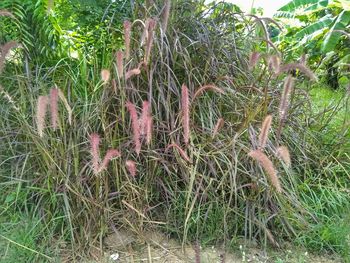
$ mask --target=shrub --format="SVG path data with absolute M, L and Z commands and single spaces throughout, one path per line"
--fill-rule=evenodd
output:
M 256 40 L 248 28 L 252 26 L 245 17 L 226 9 L 204 9 L 196 1 L 172 2 L 170 15 L 162 14 L 160 5 L 142 6 L 136 7 L 136 14 L 146 13 L 147 17 L 124 24 L 127 35 L 125 44 L 130 56 L 119 54 L 110 66 L 101 69 L 98 62 L 90 67 L 82 57 L 80 66 L 73 68 L 68 63 L 61 67 L 65 74 L 55 75 L 55 68 L 36 79 L 23 75 L 7 76 L 7 87 L 3 89 L 0 125 L 2 166 L 10 174 L 2 179 L 11 189 L 11 184 L 31 190 L 23 204 L 33 207 L 47 225 L 52 224 L 59 216 L 61 224 L 54 230 L 81 253 L 96 244 L 102 249 L 103 237 L 114 227 L 127 227 L 138 233 L 147 228 L 158 227 L 184 240 L 205 240 L 212 242 L 225 242 L 236 235 L 251 239 L 265 240 L 277 247 L 282 239 L 295 237 L 308 226 L 308 220 L 315 220 L 300 202 L 298 187 L 303 171 L 309 168 L 309 158 L 313 159 L 318 148 L 305 123 L 309 109 L 305 92 L 299 89 L 283 90 L 283 82 L 286 74 L 268 66 L 268 62 L 273 53 L 259 53 L 259 60 L 249 65 L 250 46 Z M 51 105 L 47 110 L 57 109 L 52 126 L 42 112 L 36 110 L 44 99 Z M 290 169 L 285 158 L 279 159 L 281 150 L 289 149 L 292 159 Z M 53 107 L 49 97 L 59 92 L 62 103 L 55 102 Z M 260 137 L 259 127 L 267 115 L 274 115 L 263 125 Z M 281 68 L 301 67 L 299 64 L 288 64 Z M 56 85 L 62 90 L 51 90 Z M 36 127 L 36 115 L 40 126 Z

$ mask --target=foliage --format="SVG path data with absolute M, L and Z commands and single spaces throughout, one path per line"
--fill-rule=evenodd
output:
M 131 11 L 132 10 L 131 5 L 132 1 L 124 0 L 111 1 L 109 0 L 61 0 L 55 2 L 55 7 L 52 14 L 58 19 L 60 25 L 64 31 L 65 37 L 69 40 L 71 52 L 77 51 L 86 54 L 97 52 L 101 58 L 104 52 L 108 52 L 110 53 L 118 48 L 122 45 L 122 24 L 124 20 L 128 19 L 132 16 Z
M 27 0 L 6 0 L 0 2 L 0 8 L 9 10 L 13 13 L 14 19 L 10 18 L 1 19 L 2 27 L 2 32 L 1 42 L 4 43 L 10 40 L 14 40 L 20 42 L 25 49 L 27 58 L 27 60 L 39 65 L 44 62 L 48 62 L 57 60 L 64 55 L 64 51 L 61 38 L 62 34 L 62 31 L 56 18 L 48 14 L 47 11 L 46 1 L 40 0 L 35 1 Z
M 15 40 L 21 43 L 25 47 L 26 61 L 29 65 L 53 66 L 61 60 L 70 56 L 75 57 L 79 54 L 88 56 L 94 53 L 100 58 L 102 64 L 109 63 L 110 59 L 103 57 L 106 51 L 110 53 L 118 48 L 122 45 L 122 31 L 121 27 L 124 20 L 131 16 L 131 1 L 121 0 L 112 2 L 108 1 L 94 1 L 66 0 L 54 1 L 55 5 L 50 10 L 47 0 L 38 0 L 34 1 L 28 0 L 6 0 L 0 2 L 0 9 L 5 9 L 11 11 L 15 19 L 9 18 L 4 18 L 0 19 L 2 29 L 0 37 L 0 42 L 5 43 L 11 40 Z
M 338 87 L 338 81 L 341 76 L 348 76 L 348 72 L 350 39 L 347 33 L 350 25 L 350 7 L 348 1 L 342 0 L 325 0 L 321 1 L 307 0 L 293 0 L 281 8 L 275 15 L 276 18 L 287 24 L 286 31 L 278 37 L 277 42 L 281 48 L 285 50 L 287 58 L 295 59 L 299 57 L 303 54 L 307 54 L 309 58 L 309 63 L 315 68 L 319 69 L 321 75 L 325 70 L 327 78 L 326 81 L 332 87 Z M 339 70 L 342 74 L 337 74 Z

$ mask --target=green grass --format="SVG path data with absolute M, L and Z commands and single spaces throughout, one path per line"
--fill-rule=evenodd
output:
M 4 192 L 2 188 L 1 194 L 5 196 L 5 200 L 0 207 L 2 212 L 0 214 L 0 262 L 8 263 L 25 262 L 52 262 L 53 253 L 56 245 L 52 242 L 54 240 L 53 235 L 53 228 L 49 225 L 45 225 L 43 221 L 36 214 L 31 211 L 21 211 L 15 208 L 17 203 L 21 203 L 21 200 L 16 199 L 15 193 L 16 188 L 12 193 Z
M 310 94 L 312 101 L 313 109 L 314 113 L 317 117 L 317 123 L 316 127 L 322 134 L 322 138 L 324 139 L 324 143 L 334 144 L 338 139 L 344 136 L 350 139 L 350 116 L 349 118 L 350 102 L 349 95 L 347 95 L 348 91 L 341 89 L 335 91 L 326 86 L 322 86 L 322 85 L 317 85 L 311 89 Z M 346 146 L 350 151 L 350 145 L 349 140 L 345 140 Z

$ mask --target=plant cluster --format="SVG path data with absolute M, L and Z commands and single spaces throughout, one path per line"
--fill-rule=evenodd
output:
M 41 242 L 62 240 L 71 246 L 77 258 L 97 247 L 102 252 L 104 237 L 114 229 L 126 227 L 137 233 L 141 233 L 147 229 L 158 228 L 185 241 L 196 241 L 203 244 L 219 242 L 229 245 L 238 237 L 257 240 L 279 247 L 283 239 L 297 237 L 320 219 L 305 204 L 301 189 L 306 181 L 315 182 L 318 176 L 306 173 L 319 166 L 317 155 L 322 150 L 307 123 L 310 111 L 307 94 L 301 89 L 295 88 L 295 79 L 288 73 L 296 68 L 314 81 L 315 75 L 303 63 L 283 63 L 279 54 L 273 51 L 253 53 L 250 48 L 256 40 L 253 31 L 260 23 L 251 24 L 245 16 L 230 9 L 220 9 L 220 4 L 208 9 L 196 1 L 167 1 L 163 5 L 153 0 L 137 7 L 135 13 L 140 18 L 123 23 L 124 48 L 109 54 L 111 63 L 103 68 L 100 63 L 92 64 L 82 57 L 80 65 L 66 63 L 59 71 L 65 74 L 55 74 L 55 67 L 42 74 L 24 74 L 15 66 L 16 75 L 2 77 L 7 85 L 2 87 L 0 129 L 0 152 L 2 196 L 0 200 L 7 207 L 14 206 L 19 210 L 31 210 L 50 231 Z M 1 199 L 16 196 L 7 203 Z

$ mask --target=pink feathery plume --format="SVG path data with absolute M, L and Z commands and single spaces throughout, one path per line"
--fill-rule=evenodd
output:
M 151 18 L 147 18 L 145 22 L 144 30 L 142 35 L 141 38 L 140 45 L 143 46 L 144 46 L 145 43 L 147 39 L 148 35 L 149 21 L 150 23 Z
M 307 59 L 307 55 L 306 54 L 302 54 L 301 58 L 300 59 L 300 63 L 304 65 L 306 65 Z
M 132 69 L 126 72 L 125 77 L 126 80 L 130 78 L 135 75 L 139 75 L 141 72 L 139 68 L 136 68 Z
M 154 19 L 150 19 L 149 22 L 148 27 L 148 31 L 146 47 L 144 62 L 147 64 L 149 61 L 150 56 L 152 47 L 153 45 L 153 40 L 154 30 L 156 26 L 156 21 Z
M 209 85 L 205 85 L 198 89 L 195 93 L 193 97 L 193 100 L 197 97 L 201 95 L 204 91 L 208 90 L 212 90 L 218 93 L 223 94 L 224 94 L 224 91 L 216 86 L 211 84 L 207 84 Z
M 127 20 L 125 20 L 123 25 L 124 27 L 125 51 L 125 58 L 128 60 L 130 56 L 130 46 L 131 30 L 131 22 Z
M 129 112 L 131 118 L 133 133 L 133 138 L 135 146 L 135 150 L 138 156 L 141 150 L 140 133 L 140 127 L 136 110 L 135 105 L 130 102 L 128 102 L 127 101 L 126 106 Z
M 214 128 L 212 137 L 214 138 L 218 133 L 221 128 L 222 128 L 224 124 L 224 120 L 223 118 L 219 118 Z
M 10 11 L 3 9 L 1 10 L 0 11 L 0 16 L 5 16 L 13 18 L 15 18 L 15 17 Z
M 271 183 L 278 193 L 282 193 L 282 188 L 278 177 L 277 172 L 270 159 L 260 150 L 253 150 L 248 153 L 248 157 L 249 156 L 256 160 L 262 167 L 268 176 L 270 180 Z
M 280 102 L 279 110 L 280 120 L 285 121 L 285 119 L 286 119 L 290 101 L 290 95 L 294 87 L 294 80 L 292 76 L 290 75 L 289 74 L 285 80 L 282 94 Z
M 147 118 L 146 137 L 146 142 L 148 146 L 151 143 L 152 139 L 153 123 L 153 118 L 152 116 L 148 116 Z
M 8 54 L 11 49 L 19 47 L 22 47 L 18 42 L 14 41 L 10 41 L 1 46 L 0 47 L 1 54 L 0 55 L 0 74 L 4 68 L 7 54 Z
M 136 167 L 136 163 L 135 162 L 131 160 L 127 160 L 126 163 L 125 162 L 128 171 L 132 177 L 136 177 L 137 171 Z
M 257 64 L 260 58 L 260 53 L 258 52 L 253 52 L 250 56 L 249 60 L 249 64 L 248 65 L 250 70 L 252 70 Z
M 171 143 L 173 144 L 169 144 L 166 148 L 165 150 L 167 151 L 169 148 L 173 148 L 177 149 L 182 158 L 186 160 L 187 162 L 192 163 L 190 159 L 184 150 L 178 145 L 175 143 Z
M 289 151 L 287 147 L 285 146 L 280 146 L 276 149 L 277 155 L 284 163 L 285 163 L 287 167 L 290 167 L 291 165 L 291 159 Z
M 115 149 L 112 149 L 108 150 L 98 170 L 98 172 L 100 172 L 107 168 L 108 164 L 110 161 L 112 159 L 116 157 L 120 157 L 121 155 L 119 151 Z
M 51 119 L 51 124 L 54 130 L 55 129 L 57 128 L 58 120 L 58 100 L 59 98 L 58 93 L 58 89 L 54 88 L 52 88 L 50 92 L 50 101 Z
M 303 73 L 312 80 L 317 82 L 318 80 L 317 76 L 305 65 L 300 63 L 289 63 L 291 64 L 286 64 L 281 66 L 280 68 L 280 72 L 279 73 L 287 72 L 294 69 L 298 69 L 299 71 Z
M 107 69 L 102 69 L 101 72 L 101 78 L 105 85 L 109 80 L 110 78 L 110 71 Z
M 116 56 L 117 70 L 119 80 L 121 77 L 122 79 L 123 73 L 123 60 L 124 54 L 120 49 L 119 51 L 117 51 Z
M 273 70 L 275 75 L 278 75 L 280 70 L 280 63 L 281 65 L 280 57 L 277 55 L 272 55 L 268 57 L 268 65 L 270 70 Z
M 99 148 L 100 138 L 98 134 L 94 133 L 90 135 L 91 152 L 93 168 L 95 174 L 98 174 L 99 170 L 99 158 L 100 160 L 99 153 Z
M 48 96 L 40 96 L 38 97 L 37 106 L 36 117 L 37 127 L 38 133 L 40 137 L 42 137 L 45 123 L 45 119 L 47 108 L 49 103 L 49 99 Z
M 143 105 L 142 110 L 140 121 L 140 134 L 142 135 L 146 134 L 147 124 L 148 118 L 150 114 L 150 103 L 147 101 L 143 101 Z
M 162 30 L 163 34 L 165 34 L 167 29 L 168 23 L 170 12 L 171 4 L 171 0 L 166 0 L 165 3 L 163 12 L 162 17 Z
M 268 139 L 268 135 L 271 127 L 272 121 L 272 115 L 267 115 L 264 120 L 262 126 L 261 131 L 259 137 L 259 149 L 263 149 L 266 145 Z
M 187 86 L 184 83 L 182 86 L 182 95 L 181 99 L 182 105 L 182 112 L 183 132 L 184 140 L 185 144 L 188 144 L 189 140 L 190 132 L 190 128 L 189 109 L 189 95 Z
M 112 86 L 115 93 L 116 95 L 117 93 L 117 84 L 115 79 L 112 79 Z

